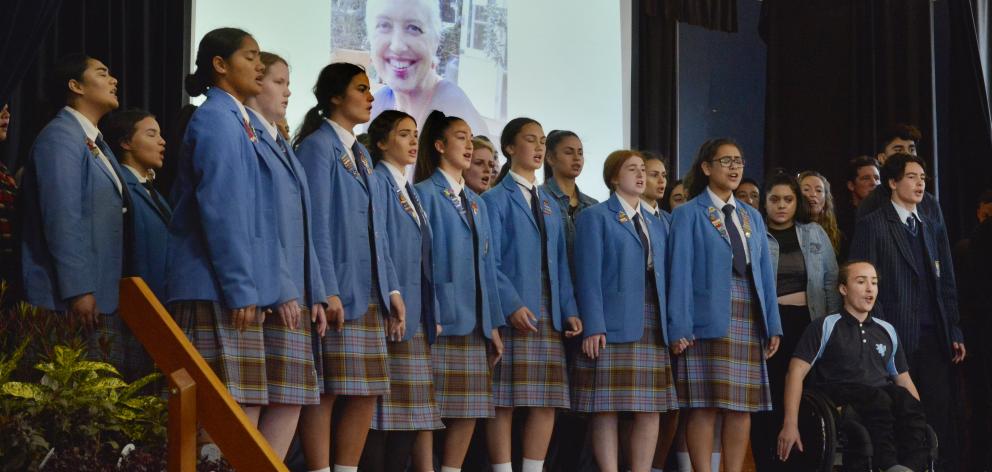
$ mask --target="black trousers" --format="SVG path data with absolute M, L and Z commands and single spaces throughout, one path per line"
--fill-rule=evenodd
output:
M 929 450 L 926 443 L 926 418 L 922 404 L 911 395 L 908 390 L 893 384 L 882 387 L 876 387 L 854 384 L 837 384 L 820 387 L 837 404 L 846 405 L 857 413 L 871 438 L 874 454 L 871 464 L 876 468 L 885 469 L 897 464 L 921 471 L 925 469 Z
M 370 430 L 360 459 L 359 468 L 364 472 L 406 472 L 418 431 L 384 431 Z
M 766 362 L 768 367 L 770 387 L 773 405 L 773 411 L 752 414 L 751 443 L 752 452 L 757 470 L 762 472 L 771 471 L 787 471 L 791 469 L 790 464 L 783 463 L 776 458 L 777 439 L 783 423 L 784 415 L 783 407 L 785 380 L 791 358 L 799 339 L 810 323 L 810 315 L 807 307 L 778 305 L 783 329 L 783 335 L 778 352 Z
M 910 368 L 910 374 L 919 392 L 928 422 L 936 432 L 939 445 L 937 471 L 955 472 L 961 470 L 959 425 L 962 424 L 962 405 L 958 393 L 958 368 L 951 363 L 943 345 L 935 333 L 923 331 L 919 340 L 919 346 L 916 351 L 907 357 Z

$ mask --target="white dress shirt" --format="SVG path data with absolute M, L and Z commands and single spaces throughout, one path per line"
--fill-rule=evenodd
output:
M 628 204 L 625 199 L 617 195 L 618 199 L 624 211 L 633 225 L 634 218 L 640 214 L 641 210 L 646 208 L 646 205 L 643 205 L 642 202 L 638 201 L 637 207 L 633 207 Z M 653 264 L 653 255 L 651 245 L 651 239 L 647 227 L 647 222 L 642 215 L 641 217 L 641 232 L 647 240 L 649 245 L 647 248 L 648 261 L 649 269 Z
M 536 187 L 536 183 L 528 181 L 528 180 L 512 171 L 509 171 L 509 175 L 521 188 L 524 198 L 528 205 L 531 205 L 531 201 L 532 197 L 531 191 Z
M 71 115 L 75 117 L 82 127 L 87 138 L 95 144 L 98 138 L 102 138 L 99 129 L 86 117 L 83 114 L 71 107 L 67 106 L 63 108 L 68 111 Z M 102 151 L 98 146 L 93 151 L 102 164 L 106 167 L 119 193 L 122 194 L 122 183 L 108 157 Z
M 717 214 L 721 222 L 726 225 L 725 217 L 722 209 L 725 205 L 730 204 L 735 208 L 732 214 L 732 222 L 736 227 L 740 236 L 744 249 L 746 257 L 746 262 L 750 264 L 751 259 L 748 241 L 737 211 L 737 203 L 732 193 L 731 194 L 728 201 L 724 201 L 719 197 L 707 186 L 706 190 L 710 197 L 713 204 L 717 210 Z
M 412 197 L 408 192 L 406 187 L 407 181 L 403 170 L 388 161 L 383 160 L 382 162 L 386 167 L 399 190 L 413 211 L 412 217 L 413 216 L 418 226 L 421 225 L 420 217 L 416 210 L 416 206 Z

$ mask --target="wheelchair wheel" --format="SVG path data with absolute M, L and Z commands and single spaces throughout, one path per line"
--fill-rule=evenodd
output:
M 804 391 L 800 405 L 799 414 L 799 428 L 805 449 L 804 453 L 796 457 L 796 464 L 791 457 L 788 465 L 794 466 L 794 470 L 812 470 L 824 472 L 829 472 L 833 470 L 837 445 L 837 427 L 831 405 L 825 398 L 814 392 Z

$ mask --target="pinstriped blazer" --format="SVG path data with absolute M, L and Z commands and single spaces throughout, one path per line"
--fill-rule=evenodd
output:
M 919 298 L 929 292 L 919 289 L 931 280 L 926 274 L 918 273 L 911 261 L 916 256 L 904 226 L 891 202 L 862 218 L 857 224 L 850 252 L 850 259 L 865 259 L 875 264 L 879 277 L 879 292 L 875 315 L 893 324 L 906 348 L 907 355 L 911 355 L 917 348 L 920 334 L 919 316 L 914 309 L 924 303 Z M 922 221 L 920 226 L 929 258 L 929 267 L 936 281 L 934 292 L 939 313 L 934 315 L 941 330 L 939 335 L 945 346 L 945 354 L 949 360 L 952 354 L 951 342 L 963 342 L 963 336 L 959 326 L 958 300 L 953 266 L 946 229 L 923 212 L 918 212 Z

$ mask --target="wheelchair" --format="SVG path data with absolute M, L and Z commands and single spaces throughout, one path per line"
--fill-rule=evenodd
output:
M 870 437 L 868 431 L 860 422 L 856 412 L 851 408 L 835 405 L 826 394 L 814 389 L 804 388 L 799 411 L 798 426 L 804 446 L 804 452 L 788 462 L 792 470 L 831 472 L 835 470 L 848 471 L 874 471 L 871 461 L 873 451 Z M 927 424 L 927 445 L 930 451 L 927 470 L 933 470 L 937 459 L 938 443 L 935 431 Z

